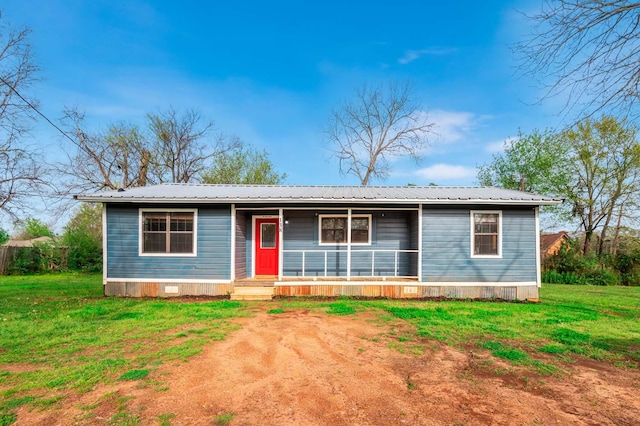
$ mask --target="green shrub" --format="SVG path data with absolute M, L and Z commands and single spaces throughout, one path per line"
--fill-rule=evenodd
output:
M 619 279 L 618 274 L 612 271 L 603 268 L 590 271 L 585 274 L 586 283 L 592 285 L 598 285 L 602 286 L 615 285 L 619 284 Z
M 7 269 L 7 275 L 24 275 L 40 273 L 44 271 L 46 262 L 42 250 L 38 247 L 18 247 L 14 252 L 11 264 Z
M 70 270 L 76 270 L 86 272 L 99 272 L 102 268 L 102 242 L 96 239 L 88 233 L 81 230 L 67 230 L 63 237 L 63 241 L 68 248 L 68 266 Z
M 622 274 L 621 277 L 621 284 L 628 286 L 640 286 L 640 273 L 630 273 L 628 274 Z
M 553 270 L 549 270 L 542 273 L 542 282 L 552 284 L 561 284 L 582 285 L 586 284 L 586 278 L 574 272 L 560 272 Z
M 6 242 L 10 239 L 10 235 L 8 231 L 2 228 L 0 228 L 0 244 L 4 244 Z

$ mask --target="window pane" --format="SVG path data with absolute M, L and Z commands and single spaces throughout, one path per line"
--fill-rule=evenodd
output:
M 368 235 L 368 230 L 352 230 L 352 234 L 351 239 L 352 243 L 367 243 L 369 242 Z
M 261 226 L 261 243 L 260 248 L 276 248 L 276 225 L 272 223 L 262 223 Z
M 335 227 L 335 219 L 333 218 L 322 218 L 322 229 L 334 229 Z
M 335 230 L 331 229 L 322 229 L 321 242 L 324 243 L 342 243 L 346 242 L 345 231 L 340 229 Z
M 144 231 L 166 231 L 166 215 L 148 214 L 144 214 Z
M 367 230 L 369 226 L 369 222 L 368 218 L 352 218 L 352 229 L 363 230 Z
M 479 255 L 498 255 L 497 242 L 497 235 L 476 235 L 475 237 L 474 254 Z
M 148 253 L 162 253 L 166 252 L 166 233 L 148 233 L 144 232 L 144 243 L 143 252 Z
M 476 213 L 474 216 L 474 229 L 475 233 L 494 233 L 494 234 L 498 232 L 498 214 L 483 214 Z
M 186 231 L 193 232 L 193 213 L 171 213 L 171 231 Z
M 170 253 L 193 253 L 193 233 L 172 233 L 170 236 Z
M 322 230 L 321 241 L 323 243 L 328 243 L 335 242 L 334 237 L 334 230 L 324 229 Z

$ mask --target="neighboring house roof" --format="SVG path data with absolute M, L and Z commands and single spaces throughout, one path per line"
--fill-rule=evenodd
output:
M 22 247 L 33 247 L 35 243 L 47 243 L 52 241 L 52 237 L 44 236 L 43 237 L 33 238 L 35 239 L 23 240 L 11 239 L 6 242 L 1 246 Z
M 206 203 L 248 203 L 253 204 L 269 202 L 289 203 L 308 202 L 333 203 L 374 203 L 413 204 L 417 203 L 432 204 L 504 204 L 549 205 L 563 203 L 561 199 L 523 192 L 491 187 L 400 186 L 300 186 L 278 185 L 218 185 L 196 184 L 163 184 L 159 185 L 76 195 L 76 200 L 92 202 L 183 202 Z
M 557 253 L 561 246 L 564 241 L 568 240 L 569 236 L 567 231 L 560 231 L 560 232 L 549 234 L 542 234 L 540 238 L 540 249 L 543 257 L 549 256 Z

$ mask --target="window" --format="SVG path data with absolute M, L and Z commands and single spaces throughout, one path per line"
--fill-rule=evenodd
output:
M 276 224 L 272 223 L 261 223 L 261 231 L 260 248 L 276 248 Z
M 501 257 L 501 212 L 497 211 L 471 211 L 471 257 Z
M 196 210 L 173 210 L 169 211 L 147 210 L 141 210 L 140 255 L 168 255 L 175 256 L 196 254 L 195 234 Z
M 348 215 L 319 215 L 320 237 L 320 244 L 347 244 L 348 220 Z M 351 220 L 351 244 L 371 244 L 370 236 L 371 215 L 352 215 Z

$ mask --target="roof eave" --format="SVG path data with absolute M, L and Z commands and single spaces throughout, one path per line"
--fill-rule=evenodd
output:
M 305 203 L 343 204 L 347 203 L 358 204 L 399 204 L 460 205 L 464 204 L 509 205 L 560 205 L 564 200 L 551 199 L 545 200 L 521 200 L 487 199 L 379 199 L 372 198 L 366 199 L 334 199 L 312 198 L 266 198 L 262 199 L 248 198 L 175 198 L 123 197 L 85 196 L 80 195 L 75 197 L 78 201 L 89 202 L 112 203 L 180 203 L 209 204 L 228 204 L 232 203 L 253 204 L 276 203 L 286 204 Z

